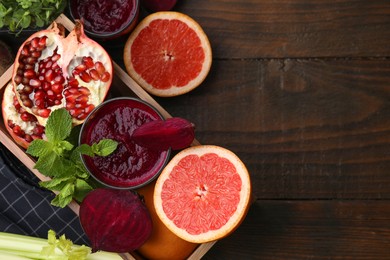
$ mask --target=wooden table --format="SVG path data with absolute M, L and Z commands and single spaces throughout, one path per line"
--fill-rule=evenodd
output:
M 193 92 L 174 98 L 155 98 L 172 115 L 187 118 L 195 123 L 197 139 L 202 143 L 219 145 L 232 150 L 245 162 L 251 175 L 255 200 L 244 222 L 232 235 L 220 241 L 206 254 L 205 259 L 390 259 L 390 6 L 390 0 L 277 0 L 180 0 L 174 10 L 188 14 L 200 23 L 209 37 L 213 50 L 213 66 L 205 82 Z M 123 53 L 124 39 L 103 43 L 116 62 L 123 66 Z

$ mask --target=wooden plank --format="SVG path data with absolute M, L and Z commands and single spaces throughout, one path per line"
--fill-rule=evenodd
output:
M 319 201 L 301 201 L 257 200 L 248 213 L 247 217 L 238 229 L 231 235 L 218 242 L 206 255 L 203 259 L 300 259 L 389 259 L 390 251 L 390 209 L 388 201 L 335 201 L 331 200 Z
M 214 51 L 214 57 L 225 59 L 261 58 L 306 57 L 365 57 L 390 56 L 390 48 L 389 44 L 390 36 L 390 2 L 386 0 L 375 0 L 371 1 L 363 0 L 280 0 L 276 1 L 268 0 L 248 0 L 244 2 L 237 0 L 198 0 L 196 1 L 180 1 L 175 9 L 189 15 L 199 22 L 209 37 Z
M 222 145 L 236 152 L 248 167 L 252 177 L 255 196 L 259 198 L 390 198 L 390 176 L 388 171 L 390 164 L 390 60 L 295 60 L 259 60 L 215 61 L 213 70 L 204 84 L 190 94 L 170 99 L 155 99 L 172 114 L 189 119 L 195 123 L 197 139 L 202 143 Z

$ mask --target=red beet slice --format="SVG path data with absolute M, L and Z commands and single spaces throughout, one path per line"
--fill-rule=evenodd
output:
M 133 131 L 132 138 L 138 145 L 157 150 L 166 150 L 170 148 L 173 150 L 183 149 L 191 145 L 193 141 L 195 136 L 194 129 L 194 124 L 182 118 L 175 117 L 164 120 L 159 120 L 151 121 L 142 125 L 138 128 Z
M 89 193 L 81 203 L 79 215 L 81 224 L 88 238 L 90 239 L 92 250 L 94 252 L 101 250 L 112 252 L 121 253 L 132 251 L 139 248 L 149 237 L 152 231 L 152 221 L 148 210 L 138 194 L 129 190 L 121 190 L 105 188 L 98 188 Z

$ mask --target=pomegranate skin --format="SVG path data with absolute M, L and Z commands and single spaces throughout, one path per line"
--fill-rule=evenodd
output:
M 96 252 L 100 250 L 119 253 L 129 252 L 137 249 L 144 244 L 151 234 L 152 228 L 152 221 L 148 210 L 138 194 L 129 190 L 122 190 L 106 188 L 98 188 L 89 193 L 81 203 L 79 215 L 81 224 L 85 232 L 91 243 L 92 252 Z

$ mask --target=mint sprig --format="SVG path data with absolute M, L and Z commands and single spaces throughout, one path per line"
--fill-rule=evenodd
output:
M 0 0 L 0 27 L 7 27 L 11 32 L 15 32 L 20 33 L 24 29 L 29 27 L 33 28 L 47 26 L 63 11 L 67 4 L 67 0 L 39 0 L 41 1 L 33 0 Z
M 81 201 L 93 188 L 90 183 L 90 175 L 82 162 L 81 157 L 82 154 L 90 156 L 109 156 L 117 147 L 117 142 L 110 139 L 104 139 L 97 143 L 91 145 L 83 144 L 79 146 L 73 143 L 75 139 L 71 139 L 72 127 L 72 120 L 69 113 L 66 109 L 62 108 L 52 112 L 49 117 L 45 128 L 45 132 L 47 140 L 37 139 L 31 142 L 26 153 L 38 158 L 34 167 L 42 174 L 52 179 L 48 181 L 41 181 L 39 185 L 57 193 L 51 204 L 62 208 L 66 206 L 74 199 Z

